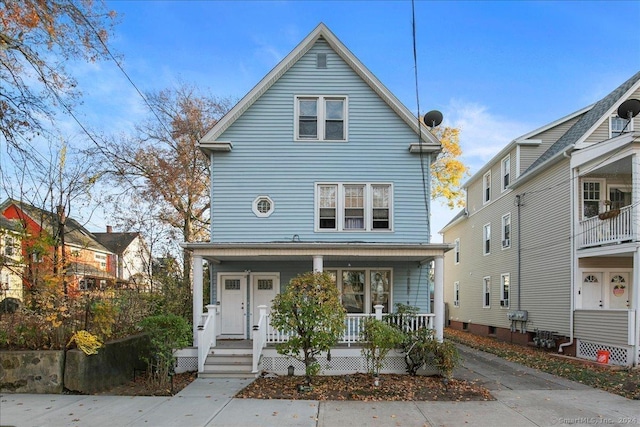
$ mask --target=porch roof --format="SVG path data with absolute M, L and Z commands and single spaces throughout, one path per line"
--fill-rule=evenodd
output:
M 324 260 L 342 260 L 355 258 L 368 261 L 399 260 L 426 263 L 452 249 L 454 245 L 450 244 L 378 243 L 350 242 L 282 242 L 248 243 L 213 243 L 199 242 L 197 243 L 182 243 L 182 247 L 190 251 L 196 256 L 201 256 L 210 261 L 218 263 L 227 261 L 254 260 L 308 260 L 315 256 L 322 256 Z

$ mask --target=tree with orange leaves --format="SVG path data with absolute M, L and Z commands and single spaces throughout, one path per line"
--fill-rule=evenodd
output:
M 0 0 L 0 86 L 0 130 L 10 147 L 19 149 L 21 144 L 18 138 L 30 138 L 46 130 L 43 119 L 51 119 L 57 106 L 69 112 L 74 101 L 80 94 L 74 78 L 65 68 L 65 63 L 75 60 L 93 61 L 111 56 L 105 44 L 116 15 L 105 8 L 103 3 L 91 0 Z
M 460 187 L 462 183 L 462 178 L 468 174 L 468 168 L 459 158 L 462 152 L 459 142 L 459 129 L 450 127 L 444 127 L 440 128 L 433 128 L 432 132 L 442 144 L 442 150 L 435 162 L 431 165 L 432 185 L 432 199 L 445 198 L 447 206 L 451 209 L 464 206 L 464 194 Z

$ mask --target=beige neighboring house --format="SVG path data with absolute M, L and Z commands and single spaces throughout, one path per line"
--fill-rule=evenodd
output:
M 625 102 L 619 118 L 618 111 L 625 100 L 640 100 L 640 71 L 608 95 L 594 104 L 513 140 L 465 184 L 467 208 L 454 217 L 443 229 L 444 242 L 455 244 L 455 249 L 445 254 L 445 286 L 446 318 L 450 327 L 523 344 L 534 343 L 585 359 L 596 360 L 599 354 L 608 356 L 610 364 L 638 366 L 640 353 L 640 114 L 629 121 L 627 111 L 640 101 Z
M 0 304 L 7 298 L 23 301 L 23 287 L 22 276 L 24 269 L 21 248 L 21 227 L 19 222 L 15 220 L 9 220 L 0 215 Z
M 112 272 L 116 277 L 119 285 L 133 286 L 139 289 L 146 289 L 150 286 L 151 280 L 151 254 L 141 234 L 137 232 L 113 232 L 112 226 L 107 226 L 105 233 L 94 232 L 93 234 L 97 241 L 113 253 L 109 256 L 113 259 L 109 264 Z

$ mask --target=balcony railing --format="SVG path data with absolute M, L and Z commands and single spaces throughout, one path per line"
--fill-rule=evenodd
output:
M 617 215 L 611 214 L 610 218 L 601 219 L 597 216 L 581 221 L 579 229 L 579 247 L 583 248 L 615 243 L 619 243 L 636 239 L 635 233 L 636 225 L 634 218 L 637 218 L 637 208 L 631 206 L 627 206 L 620 209 Z

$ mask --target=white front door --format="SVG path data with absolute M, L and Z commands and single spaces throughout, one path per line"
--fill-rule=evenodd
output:
M 598 272 L 583 272 L 582 289 L 582 309 L 598 309 L 603 308 L 602 293 L 602 273 Z
M 260 313 L 259 312 L 258 306 L 263 305 L 267 305 L 267 315 L 270 312 L 272 301 L 279 292 L 280 286 L 279 275 L 274 273 L 256 273 L 252 275 L 252 303 L 253 313 L 252 322 L 255 326 L 259 320 Z
M 612 309 L 629 309 L 629 273 L 625 272 L 612 272 L 609 277 L 609 307 Z
M 220 309 L 221 335 L 237 336 L 244 339 L 246 332 L 246 275 L 220 275 Z

